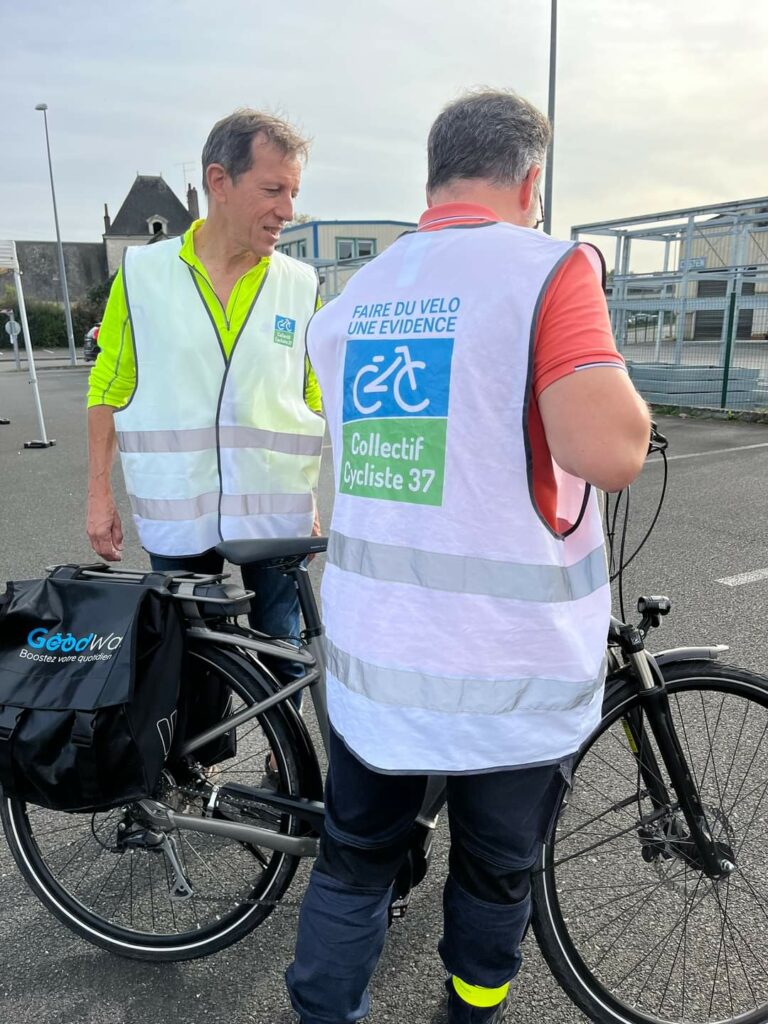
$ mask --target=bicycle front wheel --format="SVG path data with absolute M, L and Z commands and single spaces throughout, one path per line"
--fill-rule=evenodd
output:
M 173 851 L 191 891 L 180 896 L 173 874 L 172 861 L 156 843 L 156 835 L 143 825 L 138 804 L 93 814 L 71 814 L 49 811 L 5 796 L 0 803 L 0 813 L 10 849 L 25 879 L 46 907 L 85 940 L 126 957 L 160 961 L 186 960 L 212 954 L 239 940 L 267 917 L 291 883 L 298 861 L 294 856 L 219 836 L 180 830 L 172 833 Z M 303 754 L 297 750 L 280 708 L 273 708 L 236 728 L 236 752 L 211 767 L 167 766 L 159 799 L 175 810 L 200 816 L 208 813 L 219 788 L 233 782 L 242 787 L 259 787 L 268 756 L 275 757 L 280 793 L 299 796 Z M 235 714 L 267 698 L 271 693 L 256 667 L 213 647 L 192 648 L 189 661 L 195 677 L 221 689 L 221 704 Z M 214 814 L 288 835 L 296 835 L 302 826 L 293 815 L 279 813 L 256 801 L 218 801 Z
M 732 853 L 736 871 L 721 880 L 712 880 L 692 864 L 686 826 L 650 732 L 636 687 L 629 683 L 607 692 L 603 720 L 575 764 L 572 788 L 565 793 L 533 879 L 534 925 L 539 945 L 555 977 L 571 998 L 594 1021 L 627 1024 L 763 1024 L 768 1018 L 768 955 L 765 942 L 768 908 L 768 678 L 711 662 L 680 662 L 662 667 L 673 721 L 715 842 Z M 671 802 L 665 809 L 653 805 L 638 766 L 638 722 L 647 753 L 653 752 Z

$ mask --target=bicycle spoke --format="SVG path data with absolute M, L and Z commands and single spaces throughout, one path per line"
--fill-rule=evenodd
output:
M 643 711 L 626 702 L 576 763 L 572 793 L 563 805 L 542 870 L 553 875 L 560 932 L 569 936 L 591 979 L 589 991 L 607 991 L 638 1013 L 638 1020 L 678 1020 L 683 1024 L 729 1024 L 755 1010 L 768 1010 L 768 971 L 760 939 L 768 930 L 768 883 L 765 862 L 768 843 L 768 769 L 765 765 L 768 688 L 762 687 L 763 700 L 753 700 L 749 692 L 702 680 L 691 671 L 691 684 L 669 688 L 671 720 L 713 838 L 732 852 L 737 870 L 720 880 L 709 879 L 698 866 L 699 856 L 669 781 L 658 777 L 668 773 L 650 729 L 637 726 Z M 670 805 L 654 804 L 647 788 L 659 785 L 671 796 Z M 624 720 L 631 722 L 639 751 L 632 755 L 621 728 Z M 623 760 L 626 755 L 638 765 L 635 779 Z

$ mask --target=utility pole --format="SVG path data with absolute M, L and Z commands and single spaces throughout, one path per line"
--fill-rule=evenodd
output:
M 64 306 L 66 324 L 71 365 L 76 366 L 77 362 L 74 337 L 64 259 L 63 248 L 61 240 L 58 217 L 47 120 L 47 104 L 42 103 L 35 105 L 35 110 L 43 112 L 44 116 L 46 144 L 52 196 L 57 243 L 60 281 Z
M 551 0 L 550 48 L 549 63 L 549 84 L 548 117 L 552 132 L 552 138 L 548 149 L 546 167 L 546 190 L 544 200 L 544 220 L 543 229 L 545 233 L 551 234 L 553 191 L 553 167 L 554 145 L 555 109 L 556 61 L 557 27 L 557 0 Z

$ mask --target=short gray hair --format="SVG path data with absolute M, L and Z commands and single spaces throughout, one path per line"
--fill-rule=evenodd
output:
M 208 194 L 207 169 L 211 164 L 221 164 L 233 182 L 242 174 L 251 169 L 253 162 L 252 139 L 259 134 L 268 142 L 280 150 L 286 158 L 306 159 L 310 143 L 289 123 L 275 116 L 248 108 L 241 108 L 216 123 L 210 133 L 203 148 L 202 159 L 203 189 Z
M 445 107 L 433 124 L 428 137 L 428 193 L 461 179 L 483 179 L 505 187 L 522 183 L 534 164 L 543 165 L 551 136 L 551 129 L 547 118 L 533 105 L 512 91 L 483 89 L 469 93 Z

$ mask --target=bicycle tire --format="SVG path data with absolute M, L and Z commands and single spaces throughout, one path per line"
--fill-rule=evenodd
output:
M 128 851 L 129 865 L 122 868 L 122 876 L 129 874 L 111 917 L 97 911 L 100 896 L 89 906 L 73 882 L 58 876 L 75 860 L 54 867 L 56 838 L 46 839 L 60 834 L 68 855 L 75 842 L 96 860 L 109 853 L 108 841 L 122 808 L 96 815 L 64 815 L 33 808 L 5 795 L 0 803 L 0 815 L 11 852 L 28 885 L 49 911 L 84 940 L 127 958 L 158 961 L 183 961 L 213 954 L 239 941 L 267 918 L 289 888 L 300 858 L 194 832 L 175 832 L 186 871 L 197 871 L 198 886 L 219 884 L 220 878 L 211 865 L 222 871 L 231 862 L 231 873 L 261 868 L 258 877 L 244 879 L 245 892 L 211 896 L 210 919 L 201 924 L 199 905 L 205 898 L 199 890 L 192 899 L 198 919 L 193 927 L 176 929 L 178 918 L 190 919 L 190 900 L 182 907 L 163 894 L 163 855 L 148 850 Z M 263 750 L 249 754 L 256 746 L 252 738 L 261 729 L 277 761 L 281 792 L 291 796 L 300 796 L 301 780 L 310 776 L 309 753 L 298 741 L 288 715 L 279 705 L 238 727 L 238 752 L 234 764 L 227 762 L 203 773 L 223 776 L 235 774 L 238 782 L 246 769 L 236 767 L 254 760 L 247 770 L 258 776 L 265 769 Z M 204 666 L 244 705 L 253 704 L 273 694 L 275 685 L 256 665 L 224 649 L 201 645 L 192 647 L 189 658 L 197 661 L 196 670 Z M 278 832 L 295 836 L 303 825 L 292 815 L 265 812 Z M 212 859 L 205 874 L 198 864 L 207 849 L 215 851 L 222 848 L 218 863 Z M 150 907 L 152 927 L 140 927 L 135 918 L 134 886 L 144 922 Z M 166 799 L 188 800 L 190 793 L 170 786 Z M 236 895 L 239 901 L 225 912 L 220 905 L 225 898 L 232 903 Z M 132 901 L 127 920 L 120 896 Z M 101 850 L 88 844 L 87 824 L 89 820 L 94 842 Z M 95 822 L 112 816 L 110 824 L 105 829 Z M 150 858 L 134 867 L 134 854 Z M 111 850 L 116 858 L 110 877 L 117 871 L 117 850 Z M 174 927 L 156 928 L 159 919 Z M 167 866 L 164 886 L 169 890 Z M 127 853 L 118 855 L 121 863 Z
M 674 811 L 645 827 L 645 840 L 636 833 L 648 799 L 635 775 L 636 795 L 629 804 L 617 797 L 632 779 L 626 766 L 636 764 L 625 736 L 626 759 L 619 759 L 617 729 L 624 716 L 643 707 L 636 684 L 621 672 L 607 687 L 601 724 L 583 747 L 574 766 L 572 790 L 565 788 L 532 880 L 533 924 L 537 941 L 553 975 L 574 1003 L 596 1024 L 763 1024 L 768 1018 L 768 968 L 745 932 L 752 928 L 757 946 L 768 915 L 751 881 L 755 864 L 765 872 L 764 844 L 751 846 L 760 836 L 748 838 L 755 819 L 742 831 L 753 794 L 760 792 L 753 811 L 757 814 L 768 790 L 764 740 L 768 732 L 768 678 L 714 661 L 674 662 L 661 666 L 679 739 L 700 792 L 714 837 L 734 850 L 737 870 L 724 881 L 714 883 L 678 854 L 686 844 Z M 717 733 L 722 724 L 723 732 L 736 737 L 735 757 L 726 774 L 718 775 Z M 582 818 L 591 836 L 571 825 L 582 816 L 593 789 L 606 807 L 604 814 Z M 667 977 L 653 975 L 668 946 L 671 963 Z M 600 834 L 609 814 L 620 820 L 614 836 Z M 640 865 L 644 879 L 639 888 L 624 890 Z M 652 933 L 647 946 L 637 931 L 646 920 Z M 738 912 L 737 924 L 728 919 L 729 899 Z M 649 827 L 663 835 L 662 841 L 647 841 Z M 753 769 L 766 783 L 754 787 Z M 695 932 L 687 929 L 693 914 L 697 915 Z M 705 971 L 714 962 L 715 977 L 710 980 Z M 728 944 L 737 952 L 729 967 Z M 650 916 L 642 903 L 654 898 Z M 711 924 L 721 919 L 720 939 Z M 727 978 L 716 976 L 722 960 Z M 716 911 L 710 918 L 710 894 Z M 587 845 L 577 848 L 579 834 Z M 651 955 L 657 957 L 646 974 Z M 768 889 L 760 878 L 760 893 Z

